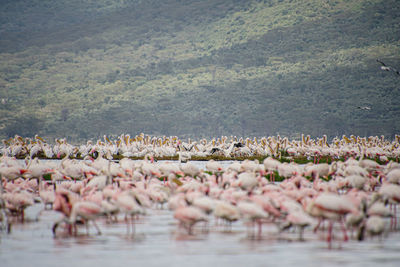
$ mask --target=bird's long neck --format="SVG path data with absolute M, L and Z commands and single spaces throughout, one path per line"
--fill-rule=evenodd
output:
M 230 155 L 233 150 L 235 144 L 233 141 L 232 143 L 227 150 L 225 154 L 227 155 L 225 156 L 230 156 Z
M 235 143 L 233 142 L 228 149 L 228 152 L 231 153 L 234 147 Z
M 107 173 L 106 185 L 112 184 L 111 168 L 111 160 L 108 160 L 108 164 Z
M 0 193 L 3 197 L 4 190 L 3 185 L 3 178 L 1 172 L 0 175 Z
M 359 161 L 363 160 L 364 158 L 364 150 L 362 146 L 360 144 L 359 146 L 360 154 Z
M 71 213 L 70 216 L 69 220 L 72 224 L 76 222 L 77 217 L 77 213 L 76 209 L 73 208 Z
M 182 162 L 182 152 L 180 151 L 178 151 L 178 159 L 180 166 Z

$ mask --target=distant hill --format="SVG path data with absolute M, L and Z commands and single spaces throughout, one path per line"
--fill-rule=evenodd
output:
M 278 134 L 296 138 L 302 133 L 318 136 L 326 134 L 330 137 L 344 134 L 393 136 L 400 133 L 400 76 L 380 69 L 378 59 L 400 69 L 400 2 L 396 0 L 313 0 L 309 1 L 285 0 L 246 1 L 232 0 L 169 0 L 71 1 L 15 0 L 3 1 L 0 9 L 0 139 L 15 135 L 32 136 L 37 133 L 46 138 L 65 137 L 73 141 L 81 141 L 105 135 L 136 134 L 142 132 L 154 135 L 177 135 L 181 137 L 209 137 L 218 135 L 261 136 Z

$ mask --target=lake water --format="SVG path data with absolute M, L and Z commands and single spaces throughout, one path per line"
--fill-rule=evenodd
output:
M 8 267 L 37 266 L 43 267 L 82 266 L 108 267 L 113 266 L 339 266 L 400 266 L 400 232 L 389 232 L 383 239 L 375 238 L 360 242 L 352 240 L 343 243 L 341 232 L 337 230 L 332 249 L 328 249 L 328 245 L 323 239 L 324 233 L 315 234 L 308 228 L 305 233 L 305 241 L 297 241 L 297 233 L 287 232 L 280 235 L 274 225 L 264 227 L 261 238 L 255 238 L 248 234 L 247 228 L 241 221 L 233 223 L 231 231 L 218 224 L 210 217 L 208 232 L 201 224 L 195 226 L 194 235 L 188 236 L 184 230 L 179 228 L 172 212 L 167 209 L 159 210 L 150 210 L 137 222 L 135 235 L 128 234 L 121 214 L 118 223 L 109 224 L 103 219 L 96 220 L 103 234 L 97 236 L 93 226 L 90 227 L 90 236 L 86 235 L 85 227 L 79 226 L 77 237 L 64 237 L 61 227 L 58 232 L 59 236 L 54 238 L 51 230 L 53 223 L 60 218 L 60 214 L 51 210 L 43 210 L 42 204 L 36 204 L 25 211 L 27 218 L 34 221 L 22 223 L 13 223 L 11 234 L 0 233 L 0 266 Z
M 340 265 L 353 266 L 400 266 L 400 232 L 391 232 L 381 240 L 377 238 L 359 242 L 353 240 L 341 242 L 341 234 L 338 230 L 331 250 L 323 239 L 323 233 L 316 235 L 309 228 L 305 234 L 305 241 L 297 241 L 297 233 L 286 232 L 280 235 L 274 225 L 264 227 L 261 238 L 256 238 L 249 235 L 246 226 L 241 222 L 234 223 L 230 232 L 223 225 L 216 225 L 214 220 L 210 217 L 209 232 L 201 224 L 197 225 L 192 236 L 188 236 L 184 230 L 178 227 L 171 210 L 151 210 L 137 222 L 135 235 L 128 234 L 122 214 L 119 218 L 119 222 L 111 224 L 102 219 L 96 220 L 103 234 L 97 236 L 93 225 L 89 230 L 89 237 L 84 226 L 79 226 L 77 237 L 65 237 L 60 227 L 57 237 L 53 237 L 51 226 L 61 215 L 51 210 L 43 210 L 41 203 L 27 209 L 27 217 L 33 219 L 38 216 L 38 221 L 13 224 L 11 234 L 1 233 L 0 246 L 0 266 L 14 267 L 29 266 L 94 266 L 98 267 L 119 266 L 271 266 L 336 266 Z

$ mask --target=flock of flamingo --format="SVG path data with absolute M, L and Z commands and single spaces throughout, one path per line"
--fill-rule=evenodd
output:
M 341 231 L 345 242 L 349 239 L 348 231 L 354 232 L 350 237 L 361 241 L 376 236 L 398 230 L 396 209 L 400 199 L 400 137 L 396 136 L 392 142 L 382 137 L 335 137 L 329 144 L 326 136 L 315 139 L 303 135 L 300 140 L 291 140 L 278 136 L 249 139 L 221 137 L 216 139 L 185 142 L 176 137 L 152 137 L 141 134 L 132 138 L 128 135 L 121 135 L 115 141 L 107 138 L 79 146 L 68 144 L 65 139 L 56 139 L 55 145 L 50 145 L 37 135 L 32 139 L 17 136 L 3 141 L 0 162 L 1 187 L 0 204 L 1 229 L 5 232 L 10 232 L 12 223 L 24 222 L 24 210 L 38 202 L 43 203 L 44 208 L 59 211 L 63 218 L 55 222 L 52 229 L 54 236 L 76 236 L 80 226 L 84 224 L 89 235 L 89 223 L 93 224 L 100 235 L 101 231 L 95 221 L 103 219 L 110 223 L 120 223 L 123 216 L 129 236 L 135 234 L 135 221 L 142 216 L 148 216 L 147 210 L 167 207 L 177 222 L 179 231 L 192 235 L 198 234 L 201 226 L 203 230 L 212 227 L 209 223 L 213 218 L 229 232 L 231 223 L 244 223 L 248 228 L 247 234 L 252 237 L 263 238 L 262 226 L 273 225 L 278 235 L 286 231 L 298 231 L 298 240 L 304 240 L 304 231 L 309 230 L 324 238 L 330 247 L 337 231 Z M 233 159 L 237 156 L 262 156 L 263 160 L 250 160 L 234 161 L 225 166 L 214 160 L 208 160 L 202 170 L 189 160 L 193 157 L 220 154 Z M 153 158 L 179 155 L 179 162 L 157 161 Z M 307 157 L 310 161 L 304 164 L 295 163 L 296 157 Z M 59 157 L 59 161 L 39 159 L 38 154 L 50 158 Z M 329 158 L 329 163 L 319 163 L 321 158 Z M 112 159 L 115 155 L 123 156 L 117 161 Z M 130 157 L 145 157 L 139 161 Z M 283 180 L 276 183 L 277 176 Z

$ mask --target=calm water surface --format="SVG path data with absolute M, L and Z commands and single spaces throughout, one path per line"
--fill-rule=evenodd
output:
M 342 237 L 340 231 L 336 231 L 336 239 L 333 244 L 333 248 L 329 249 L 321 234 L 317 235 L 307 229 L 304 242 L 297 241 L 297 234 L 289 232 L 279 235 L 275 226 L 269 226 L 265 227 L 261 238 L 250 237 L 247 232 L 246 226 L 241 222 L 234 223 L 230 232 L 226 231 L 223 226 L 217 225 L 213 219 L 210 220 L 208 233 L 202 225 L 197 225 L 194 236 L 188 236 L 177 224 L 173 217 L 172 212 L 167 209 L 159 210 L 148 210 L 146 215 L 137 222 L 135 236 L 129 236 L 121 214 L 118 223 L 109 224 L 103 219 L 96 220 L 102 231 L 102 235 L 97 235 L 93 226 L 90 227 L 90 236 L 86 235 L 85 227 L 80 226 L 78 237 L 63 237 L 61 228 L 58 237 L 54 238 L 51 229 L 53 223 L 61 217 L 59 213 L 49 210 L 43 210 L 42 204 L 37 204 L 27 209 L 27 218 L 33 221 L 22 224 L 14 223 L 10 234 L 0 233 L 0 266 L 8 267 L 35 266 L 45 267 L 50 266 L 94 266 L 98 267 L 121 266 L 278 266 L 400 266 L 400 232 L 390 232 L 383 240 L 376 239 L 368 240 L 361 243 L 352 240 L 344 243 L 340 241 Z

